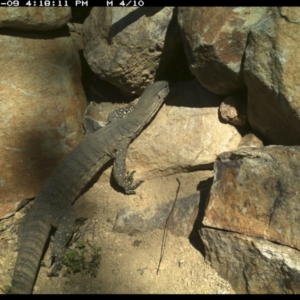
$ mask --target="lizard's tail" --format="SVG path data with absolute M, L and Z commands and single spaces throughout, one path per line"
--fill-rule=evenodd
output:
M 22 232 L 25 232 L 21 236 L 19 233 L 19 243 L 18 255 L 12 281 L 12 285 L 10 293 L 15 294 L 30 294 L 32 291 L 36 276 L 43 250 L 47 240 L 51 227 L 48 222 L 39 216 L 35 218 L 28 218 L 26 215 L 23 220 L 25 221 L 20 224 L 20 226 L 24 225 L 27 228 L 22 228 Z M 30 235 L 26 236 L 26 232 L 30 232 Z M 26 217 L 26 221 L 24 220 Z

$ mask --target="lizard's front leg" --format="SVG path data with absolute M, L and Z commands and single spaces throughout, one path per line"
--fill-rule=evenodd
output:
M 113 167 L 113 175 L 115 179 L 119 185 L 120 186 L 124 188 L 126 194 L 135 194 L 135 190 L 142 182 L 143 184 L 143 180 L 140 180 L 133 184 L 133 175 L 135 171 L 126 174 L 126 155 L 128 147 L 132 139 L 128 138 L 124 138 L 117 149 Z
M 85 136 L 89 136 L 88 135 L 93 133 L 104 127 L 109 123 L 111 123 L 124 118 L 128 116 L 134 109 L 134 104 L 130 104 L 126 106 L 121 108 L 118 108 L 109 113 L 107 117 L 107 122 L 100 122 L 100 120 L 95 119 L 95 118 L 92 113 L 87 111 L 89 107 L 87 108 L 83 121 L 83 126 L 85 134 Z M 96 106 L 97 108 L 97 104 L 89 104 L 91 108 L 90 111 Z
M 118 108 L 110 113 L 108 115 L 107 119 L 109 123 L 111 123 L 117 120 L 125 118 L 134 110 L 134 105 L 132 104 L 128 104 L 128 105 L 124 107 Z

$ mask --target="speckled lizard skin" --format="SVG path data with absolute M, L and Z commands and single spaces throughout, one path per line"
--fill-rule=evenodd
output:
M 67 243 L 73 231 L 74 215 L 72 205 L 86 185 L 99 170 L 110 160 L 114 158 L 113 174 L 118 184 L 123 187 L 126 194 L 134 194 L 136 189 L 143 181 L 133 182 L 133 173 L 126 175 L 125 159 L 128 146 L 151 120 L 160 108 L 169 92 L 169 84 L 165 81 L 158 81 L 147 87 L 133 111 L 123 118 L 110 118 L 114 120 L 103 128 L 89 135 L 64 158 L 48 179 L 36 198 L 32 207 L 23 219 L 19 227 L 18 242 L 18 255 L 12 281 L 11 293 L 31 293 L 35 280 L 43 251 L 52 225 L 57 228 L 54 238 L 53 254 L 54 263 L 48 276 L 56 275 L 62 265 Z

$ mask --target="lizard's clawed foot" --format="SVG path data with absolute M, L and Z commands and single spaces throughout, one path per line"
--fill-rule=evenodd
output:
M 62 267 L 57 265 L 59 264 L 55 263 L 54 263 L 50 270 L 47 272 L 46 273 L 48 277 L 58 276 L 58 272 L 61 268 Z
M 132 173 L 127 173 L 126 178 L 127 185 L 128 186 L 124 187 L 126 195 L 127 194 L 136 194 L 136 192 L 134 190 L 138 187 L 144 182 L 143 180 L 139 180 L 134 184 L 132 186 L 133 180 L 133 173 L 134 175 L 135 171 L 130 172 Z
M 62 268 L 64 260 L 64 258 L 65 248 L 60 250 L 64 251 L 58 255 L 57 256 L 54 252 L 55 250 L 52 251 L 51 255 L 50 259 L 51 257 L 52 263 L 54 260 L 54 262 L 51 267 L 49 271 L 47 272 L 46 273 L 48 277 L 58 276 L 58 271 Z

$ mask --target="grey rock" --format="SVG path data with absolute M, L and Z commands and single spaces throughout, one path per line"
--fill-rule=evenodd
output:
M 173 56 L 172 52 L 176 50 L 176 46 L 180 45 L 180 38 L 179 29 L 174 16 L 173 7 L 148 8 L 144 7 L 122 7 L 94 7 L 83 25 L 84 46 L 84 54 L 87 61 L 92 70 L 102 79 L 116 86 L 125 92 L 141 94 L 147 85 L 164 74 L 160 70 L 163 65 L 167 65 Z
M 218 273 L 220 276 L 229 281 L 236 293 L 245 293 L 256 294 L 260 293 L 281 294 L 300 294 L 300 252 L 292 248 L 276 244 L 265 240 L 231 232 L 227 232 L 208 228 L 202 228 L 200 234 L 202 240 L 205 246 L 205 258 Z
M 174 203 L 174 200 L 169 201 L 160 205 L 153 206 L 152 205 L 142 211 L 133 211 L 130 207 L 126 207 L 119 212 L 116 219 L 113 229 L 113 231 L 131 234 L 138 232 L 151 231 L 155 229 L 164 229 L 168 218 L 168 224 L 167 228 L 173 235 L 188 237 L 192 230 L 197 216 L 200 197 L 199 193 L 196 193 L 189 196 L 177 200 L 171 213 L 171 210 Z

